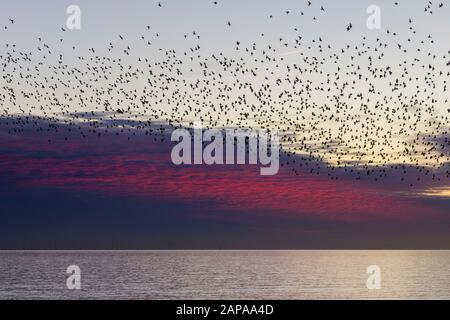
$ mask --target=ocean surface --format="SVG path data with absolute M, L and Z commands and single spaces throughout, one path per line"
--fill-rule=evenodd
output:
M 450 251 L 0 251 L 0 299 L 450 299 Z M 80 269 L 81 290 L 69 290 L 65 282 L 69 276 L 66 272 L 69 265 L 77 265 Z M 381 273 L 381 289 L 368 289 L 366 282 L 370 278 L 366 268 L 371 265 L 377 265 Z

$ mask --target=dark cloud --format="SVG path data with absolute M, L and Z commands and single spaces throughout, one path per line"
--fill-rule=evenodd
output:
M 174 166 L 170 160 L 171 143 L 167 137 L 168 133 L 159 134 L 157 139 L 138 131 L 117 134 L 114 130 L 99 136 L 89 130 L 89 125 L 81 124 L 78 131 L 63 123 L 55 130 L 42 121 L 34 125 L 23 125 L 20 132 L 9 132 L 0 125 L 0 165 L 2 215 L 0 231 L 3 248 L 76 248 L 184 248 L 188 247 L 199 248 L 273 248 L 378 247 L 407 247 L 408 240 L 415 235 L 414 247 L 446 247 L 450 242 L 449 199 L 434 199 L 421 195 L 422 188 L 412 189 L 399 179 L 398 169 L 393 166 L 379 169 L 388 175 L 380 181 L 367 178 L 357 179 L 357 169 L 350 173 L 346 168 L 327 168 L 326 164 L 304 160 L 304 167 L 294 174 L 287 164 L 295 160 L 301 163 L 303 157 L 283 156 L 284 165 L 277 176 L 260 177 L 258 166 Z M 421 188 L 446 185 L 442 182 L 429 180 Z M 408 167 L 406 176 L 410 177 L 421 168 Z M 309 167 L 322 168 L 321 173 L 311 172 Z M 91 134 L 89 139 L 83 137 L 79 131 Z

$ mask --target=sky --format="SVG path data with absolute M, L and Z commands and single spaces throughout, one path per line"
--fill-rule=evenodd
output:
M 326 174 L 316 175 L 306 170 L 298 176 L 282 167 L 276 176 L 264 177 L 259 174 L 259 166 L 186 166 L 181 168 L 170 163 L 170 146 L 165 142 L 149 140 L 145 135 L 133 136 L 131 143 L 127 136 L 116 136 L 81 138 L 68 132 L 62 136 L 63 130 L 37 133 L 30 128 L 20 135 L 8 135 L 1 124 L 2 144 L 0 160 L 1 194 L 2 201 L 0 238 L 3 249 L 255 249 L 405 248 L 412 249 L 448 247 L 449 205 L 448 197 L 421 195 L 426 186 L 412 190 L 399 183 L 395 171 L 389 181 L 380 182 L 354 180 L 342 172 L 340 180 L 331 181 Z M 62 137 L 70 137 L 69 143 Z
M 448 94 L 444 88 L 448 77 L 447 36 L 449 6 L 425 10 L 428 1 L 374 1 L 313 1 L 310 8 L 306 1 L 210 1 L 159 1 L 15 1 L 4 5 L 0 17 L 0 52 L 2 74 L 0 96 L 0 249 L 395 249 L 450 248 L 450 213 Z M 289 139 L 283 140 L 280 172 L 274 176 L 261 176 L 258 165 L 235 166 L 177 166 L 171 163 L 170 124 L 185 126 L 201 118 L 208 127 L 281 128 Z M 81 8 L 81 30 L 69 31 L 66 26 L 66 8 L 74 3 Z M 375 4 L 381 6 L 381 30 L 368 30 L 366 7 Z M 296 64 L 304 68 L 298 83 L 289 69 Z M 166 128 L 160 135 L 146 135 L 148 129 Z M 393 76 L 378 76 L 386 66 L 392 67 Z M 407 85 L 395 87 L 394 79 L 403 79 Z M 364 79 L 357 80 L 356 66 L 360 67 Z M 255 87 L 260 94 L 260 100 L 250 94 Z M 362 51 L 379 47 L 381 42 L 389 45 L 383 49 Z M 23 53 L 32 53 L 29 60 L 23 59 Z M 429 149 L 435 142 L 442 150 Z M 399 51 L 398 43 L 409 51 Z M 331 88 L 328 96 L 321 88 Z M 231 65 L 224 71 L 224 60 Z M 350 22 L 353 30 L 345 31 Z

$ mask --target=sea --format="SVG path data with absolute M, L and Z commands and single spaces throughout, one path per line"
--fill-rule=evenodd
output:
M 450 251 L 363 251 L 320 250 L 302 251 L 265 251 L 228 251 L 224 250 L 210 251 L 157 251 L 0 251 L 0 299 L 171 299 L 255 299 L 259 300 L 338 299 L 450 299 Z

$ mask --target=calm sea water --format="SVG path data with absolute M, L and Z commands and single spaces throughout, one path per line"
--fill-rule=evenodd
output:
M 50 251 L 0 252 L 0 299 L 190 299 L 398 299 L 450 299 L 450 251 Z M 68 290 L 66 284 L 68 265 L 78 265 L 81 270 L 81 290 Z M 368 275 L 365 271 L 369 265 L 378 265 L 381 270 L 381 290 L 369 290 L 366 285 Z

